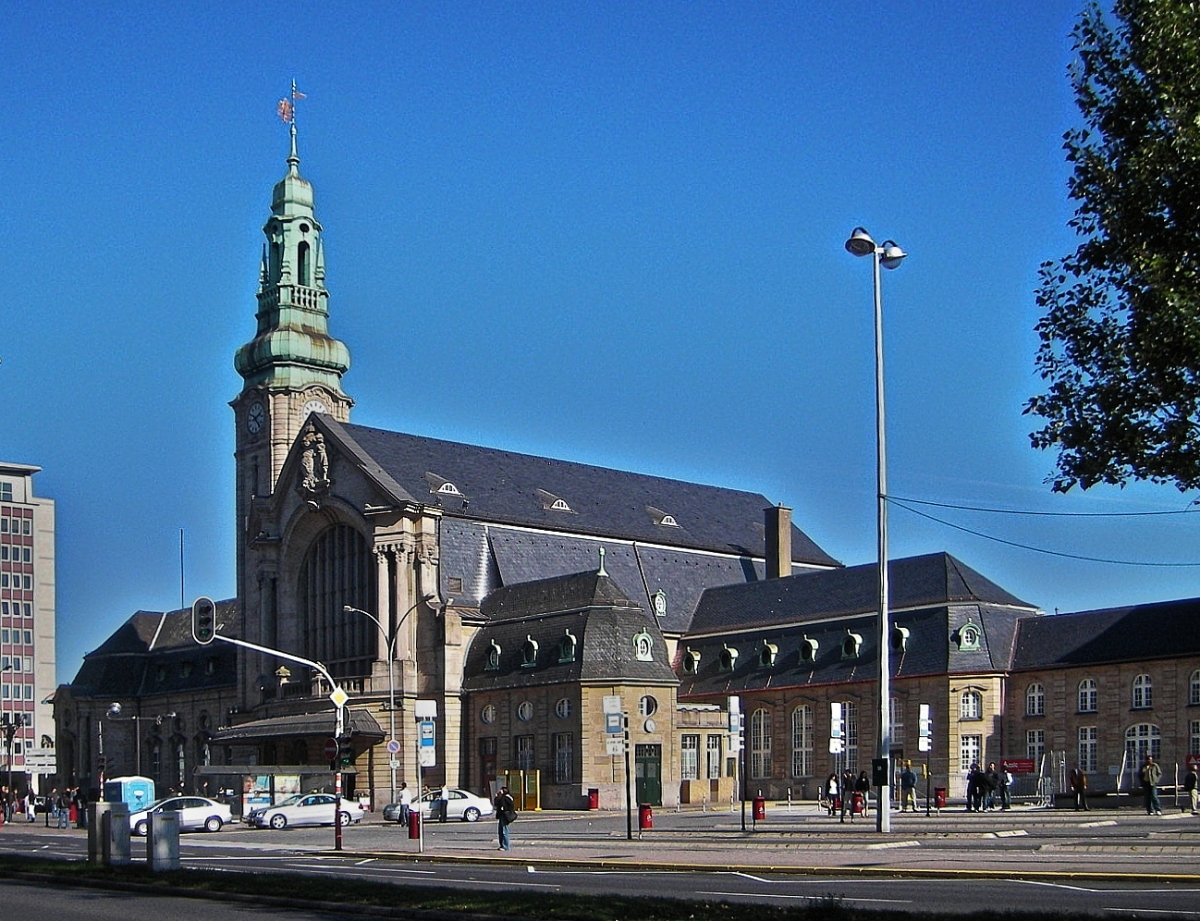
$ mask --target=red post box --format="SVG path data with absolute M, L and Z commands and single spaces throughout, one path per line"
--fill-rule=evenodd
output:
M 588 810 L 595 810 L 599 808 L 599 788 L 588 788 Z
M 765 820 L 765 797 L 761 795 L 757 795 L 753 797 L 752 805 L 753 813 L 753 821 L 761 821 Z
M 421 815 L 419 809 L 413 808 L 409 814 L 408 835 L 409 839 L 414 840 L 420 839 L 420 829 Z
M 652 807 L 648 804 L 639 804 L 639 829 L 642 830 L 653 828 L 653 816 Z
M 946 807 L 947 789 L 944 787 L 935 787 L 934 790 L 935 808 L 940 809 Z

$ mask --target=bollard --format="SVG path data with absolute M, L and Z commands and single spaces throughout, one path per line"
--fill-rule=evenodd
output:
M 419 808 L 413 808 L 409 813 L 408 836 L 409 840 L 419 840 L 421 836 L 420 830 L 421 816 Z
M 104 831 L 103 827 L 107 821 L 106 816 L 113 804 L 112 802 L 97 802 L 89 804 L 90 821 L 86 823 L 88 834 L 88 863 L 103 864 L 107 862 L 107 849 L 104 842 Z
M 171 811 L 150 814 L 149 818 L 146 849 L 146 860 L 152 872 L 161 872 L 180 869 L 179 838 L 179 813 Z

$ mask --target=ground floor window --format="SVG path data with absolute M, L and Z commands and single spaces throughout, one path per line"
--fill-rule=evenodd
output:
M 684 734 L 681 738 L 681 780 L 699 780 L 699 750 L 700 736 L 696 734 Z
M 1096 772 L 1098 761 L 1097 749 L 1098 743 L 1098 732 L 1096 727 L 1078 727 L 1078 763 L 1083 772 L 1092 773 Z
M 1026 749 L 1026 754 L 1027 758 L 1033 760 L 1036 769 L 1040 771 L 1040 766 L 1045 753 L 1044 730 L 1027 730 Z
M 842 761 L 838 768 L 855 771 L 858 769 L 858 746 L 859 732 L 858 709 L 857 704 L 848 701 L 842 704 L 844 741 L 844 751 Z
M 706 779 L 719 779 L 722 775 L 722 736 L 718 734 L 709 734 L 706 739 Z
M 1200 756 L 1200 720 L 1192 720 L 1190 723 L 1189 755 Z
M 768 710 L 760 708 L 754 711 L 751 717 L 750 746 L 750 777 L 757 779 L 763 779 L 771 777 L 771 727 L 770 714 Z
M 525 770 L 534 770 L 534 756 L 535 752 L 533 735 L 522 735 L 514 738 L 514 750 L 518 769 Z
M 1136 724 L 1126 731 L 1125 738 L 1127 762 L 1135 773 L 1148 755 L 1159 761 L 1161 755 L 1161 739 L 1159 726 L 1152 724 Z
M 813 709 L 806 704 L 794 709 L 792 713 L 792 757 L 791 772 L 793 777 L 807 777 L 813 774 L 814 729 L 813 720 Z
M 555 783 L 562 784 L 569 784 L 574 782 L 573 736 L 569 733 L 553 734 L 552 741 L 554 753 L 554 775 Z
M 978 765 L 981 759 L 982 747 L 982 735 L 962 735 L 960 739 L 960 769 L 967 772 L 973 765 Z

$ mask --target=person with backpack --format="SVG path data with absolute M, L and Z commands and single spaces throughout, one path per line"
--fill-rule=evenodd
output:
M 515 801 L 511 795 L 507 786 L 501 786 L 494 800 L 494 806 L 498 824 L 498 850 L 511 851 L 511 841 L 509 827 L 516 817 Z

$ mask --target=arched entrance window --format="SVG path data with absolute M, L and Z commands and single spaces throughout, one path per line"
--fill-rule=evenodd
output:
M 376 626 L 361 614 L 344 612 L 345 604 L 375 613 L 377 608 L 374 571 L 375 559 L 367 540 L 352 527 L 341 524 L 324 529 L 310 546 L 301 566 L 297 588 L 304 656 L 323 663 L 337 679 L 369 676 L 377 651 L 378 634 Z

